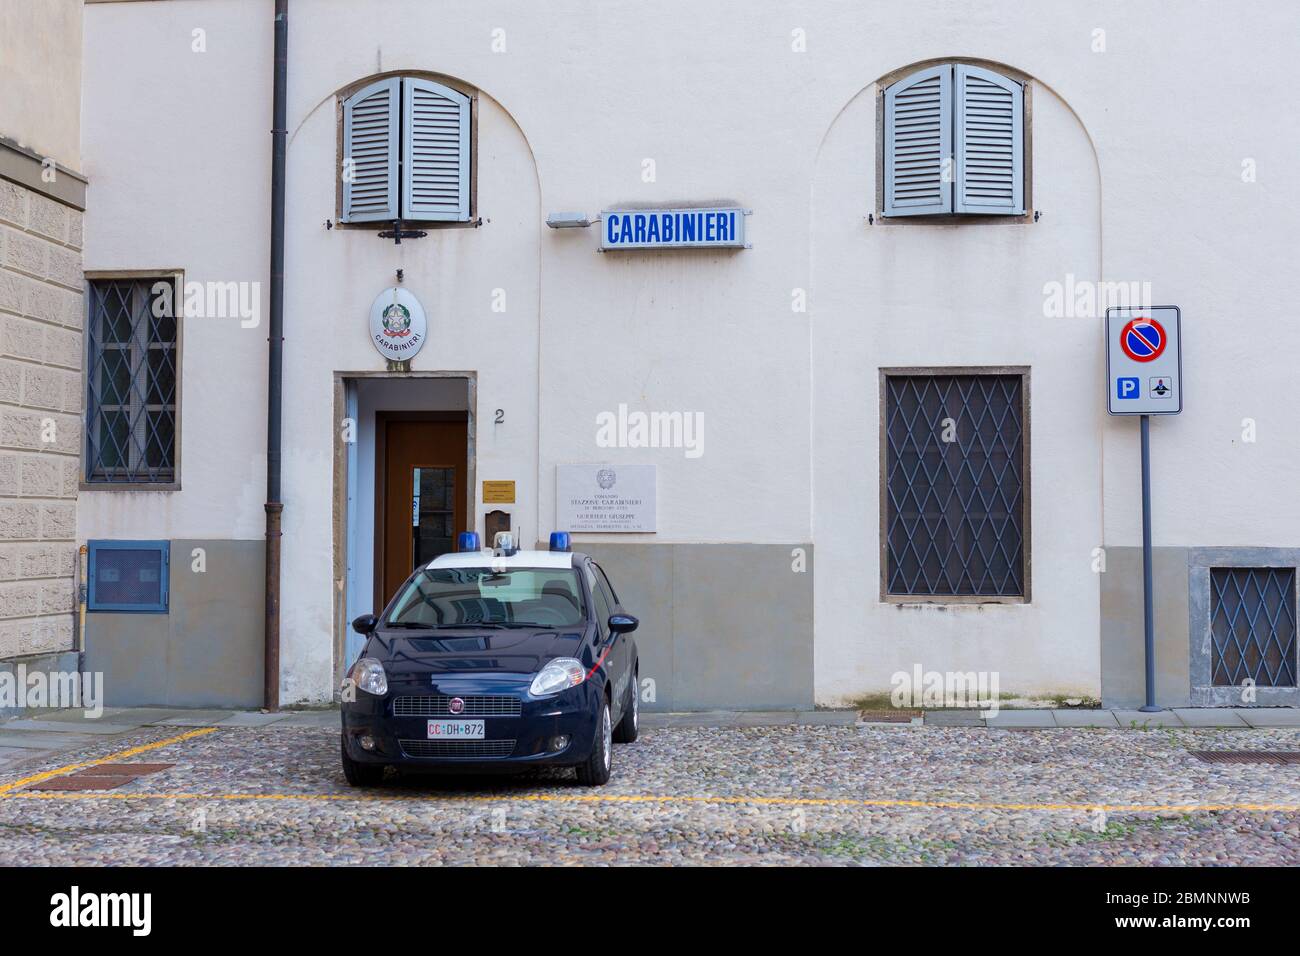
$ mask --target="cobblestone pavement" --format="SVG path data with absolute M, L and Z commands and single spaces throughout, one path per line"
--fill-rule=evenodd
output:
M 580 788 L 563 772 L 499 778 L 403 777 L 373 791 L 353 791 L 341 778 L 336 729 L 223 727 L 122 759 L 176 764 L 106 793 L 35 793 L 13 783 L 39 773 L 195 731 L 190 727 L 153 726 L 0 771 L 0 865 L 19 864 L 610 864 L 1210 864 L 1300 864 L 1300 766 L 1203 764 L 1186 752 L 1193 749 L 1300 750 L 1297 730 L 1027 730 L 787 726 L 718 729 L 678 727 L 646 728 L 639 743 L 615 747 L 613 780 L 603 789 Z

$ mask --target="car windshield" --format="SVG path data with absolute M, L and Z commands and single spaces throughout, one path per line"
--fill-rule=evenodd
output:
M 488 567 L 423 568 L 404 586 L 385 624 L 398 627 L 429 628 L 479 626 L 522 627 L 575 627 L 583 621 L 582 601 L 577 574 L 571 569 L 516 569 L 496 571 Z

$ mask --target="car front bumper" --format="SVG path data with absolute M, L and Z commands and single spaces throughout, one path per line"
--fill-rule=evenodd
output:
M 428 684 L 418 687 L 391 683 L 388 694 L 381 698 L 358 690 L 356 699 L 341 706 L 343 743 L 349 758 L 359 763 L 393 765 L 409 769 L 447 770 L 469 772 L 497 770 L 523 770 L 538 766 L 571 766 L 587 759 L 595 742 L 598 710 L 595 685 L 588 682 L 549 698 L 535 699 L 527 695 L 527 687 L 480 686 L 463 680 L 441 682 L 432 696 Z M 471 697 L 486 695 L 519 699 L 518 716 L 480 715 L 470 711 L 453 716 L 430 707 L 418 716 L 397 716 L 393 704 L 399 698 L 419 698 L 430 704 L 436 695 Z M 429 720 L 484 720 L 484 740 L 430 741 L 428 734 Z M 373 750 L 364 750 L 358 740 L 367 734 L 376 742 Z M 553 744 L 558 736 L 568 736 L 568 744 L 557 750 Z

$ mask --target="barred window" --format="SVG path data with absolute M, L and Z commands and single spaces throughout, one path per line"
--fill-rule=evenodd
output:
M 177 365 L 176 361 L 178 328 L 175 310 L 179 289 L 173 275 L 144 278 L 91 280 L 89 284 L 87 336 L 86 479 L 89 483 L 171 483 L 175 481 Z
M 1026 561 L 1027 495 L 1025 472 L 1027 371 L 1008 374 L 961 370 L 961 374 L 894 373 L 882 371 L 885 548 L 884 589 L 886 596 L 1028 598 Z
M 1248 679 L 1260 687 L 1295 687 L 1297 654 L 1296 569 L 1289 567 L 1217 567 L 1210 570 L 1211 591 L 1212 683 L 1217 686 L 1238 686 Z

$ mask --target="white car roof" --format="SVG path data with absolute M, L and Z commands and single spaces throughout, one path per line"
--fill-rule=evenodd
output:
M 557 552 L 533 550 L 520 550 L 509 556 L 499 556 L 490 550 L 444 554 L 434 559 L 425 567 L 432 568 L 443 568 L 478 567 L 508 570 L 536 568 L 547 569 L 573 568 L 573 554 L 569 552 Z

